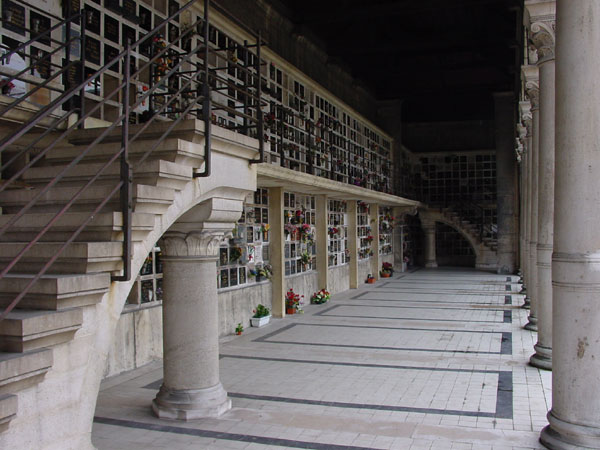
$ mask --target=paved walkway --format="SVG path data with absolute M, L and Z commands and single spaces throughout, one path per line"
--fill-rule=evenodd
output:
M 516 278 L 460 269 L 436 269 L 397 274 L 393 278 L 337 295 L 326 305 L 305 305 L 305 313 L 273 321 L 267 327 L 247 330 L 244 335 L 227 338 L 221 344 L 221 379 L 233 402 L 233 409 L 218 419 L 209 419 L 189 423 L 160 421 L 153 416 L 149 406 L 161 383 L 162 367 L 157 363 L 104 382 L 99 396 L 92 439 L 98 449 L 280 449 L 284 448 L 337 449 L 484 449 L 543 448 L 537 443 L 540 430 L 547 424 L 545 415 L 551 403 L 551 374 L 526 365 L 537 336 L 522 329 L 527 316 Z

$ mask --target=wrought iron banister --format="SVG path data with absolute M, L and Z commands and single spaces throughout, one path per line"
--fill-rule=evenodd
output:
M 244 69 L 246 84 L 240 90 L 245 100 L 243 108 L 231 108 L 216 102 L 212 106 L 211 91 L 222 78 L 217 69 L 209 66 L 209 52 L 216 53 L 223 50 L 211 47 L 208 37 L 209 25 L 208 17 L 209 1 L 204 1 L 204 17 L 191 24 L 187 30 L 158 49 L 159 33 L 197 2 L 192 0 L 163 20 L 144 36 L 128 46 L 99 69 L 87 74 L 85 67 L 85 51 L 81 51 L 81 59 L 71 62 L 71 43 L 80 38 L 80 48 L 84 50 L 85 11 L 79 11 L 44 32 L 52 37 L 52 31 L 67 26 L 66 41 L 58 43 L 49 57 L 64 54 L 69 62 L 66 66 L 51 74 L 32 89 L 0 111 L 0 119 L 9 111 L 25 101 L 38 90 L 48 87 L 52 81 L 63 77 L 64 90 L 33 114 L 29 120 L 0 142 L 0 154 L 36 130 L 36 134 L 0 167 L 0 173 L 8 174 L 8 179 L 0 184 L 0 193 L 15 185 L 27 171 L 43 162 L 53 149 L 64 143 L 69 144 L 69 138 L 102 108 L 107 102 L 122 96 L 122 110 L 112 122 L 105 127 L 73 158 L 0 228 L 0 236 L 4 235 L 54 187 L 77 168 L 99 143 L 113 142 L 112 133 L 119 125 L 121 129 L 121 141 L 94 174 L 54 215 L 51 219 L 11 260 L 0 273 L 0 280 L 5 278 L 30 249 L 44 237 L 64 214 L 118 161 L 120 165 L 118 180 L 107 196 L 103 197 L 83 221 L 0 315 L 0 321 L 25 297 L 32 287 L 49 269 L 69 245 L 83 232 L 90 221 L 118 195 L 123 221 L 123 274 L 113 277 L 113 281 L 125 281 L 131 278 L 132 186 L 135 177 L 130 162 L 129 147 L 157 120 L 168 120 L 169 124 L 149 148 L 137 158 L 138 165 L 147 160 L 182 120 L 186 119 L 190 114 L 203 117 L 205 124 L 204 170 L 195 167 L 194 176 L 210 176 L 211 115 L 217 108 L 228 107 L 227 111 L 242 121 L 245 134 L 253 127 L 259 140 L 260 159 L 250 162 L 263 162 L 263 134 L 260 65 L 260 35 L 255 45 L 245 45 L 244 50 L 247 58 L 250 48 L 256 48 L 256 63 L 251 67 L 246 63 Z M 85 88 L 88 83 L 94 83 L 117 62 L 123 62 L 123 76 L 102 99 L 84 109 L 86 96 Z M 147 100 L 151 107 L 133 134 L 129 125 L 131 113 Z M 184 41 L 195 30 L 203 30 L 204 42 L 183 52 Z M 153 73 L 159 60 L 166 55 L 172 56 L 177 60 L 159 75 Z M 72 84 L 64 80 L 72 67 L 79 68 L 80 81 Z M 10 54 L 27 53 L 27 47 L 37 40 L 35 36 L 13 49 Z M 144 92 L 131 101 L 131 85 L 147 84 Z M 79 20 L 80 37 L 69 35 L 70 23 Z M 29 162 L 9 173 L 9 169 L 25 156 L 29 157 Z M 138 67 L 131 71 L 133 55 L 146 58 Z M 78 118 L 70 124 L 64 124 L 76 113 Z M 30 69 L 25 68 L 12 79 L 22 76 Z M 201 51 L 205 54 L 199 64 L 196 56 Z M 149 81 L 141 81 L 144 73 L 150 73 Z M 168 82 L 177 76 L 176 89 Z M 73 108 L 73 100 L 79 100 L 78 108 Z M 149 43 L 150 53 L 145 55 Z M 65 113 L 57 112 L 65 107 Z

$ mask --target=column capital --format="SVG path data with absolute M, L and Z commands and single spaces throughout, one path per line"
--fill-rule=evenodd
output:
M 531 103 L 528 99 L 527 101 L 523 101 L 519 102 L 519 108 L 520 118 L 522 125 L 526 128 L 526 133 L 524 137 L 531 136 L 532 119 L 532 115 L 531 111 L 532 107 Z
M 537 51 L 538 59 L 537 64 L 538 66 L 555 58 L 555 37 L 556 15 L 556 3 L 554 0 L 548 1 L 531 0 L 525 2 L 525 26 L 530 30 L 530 41 Z
M 531 111 L 535 111 L 539 110 L 539 98 L 540 90 L 539 83 L 536 79 L 536 81 L 526 81 L 525 86 L 525 90 L 528 97 L 531 103 Z
M 192 258 L 208 258 L 212 259 L 218 257 L 218 250 L 221 243 L 224 239 L 232 236 L 231 230 L 212 230 L 196 231 L 187 233 L 174 231 L 169 231 L 163 235 L 160 241 L 160 245 L 164 256 L 169 257 Z

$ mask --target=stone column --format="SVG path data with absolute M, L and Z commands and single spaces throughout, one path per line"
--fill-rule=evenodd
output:
M 596 0 L 557 0 L 556 68 L 556 136 L 554 250 L 552 261 L 553 293 L 553 339 L 552 408 L 548 415 L 549 425 L 542 431 L 540 440 L 546 446 L 553 449 L 600 448 L 600 234 L 597 229 L 600 222 L 600 154 L 598 150 L 600 106 L 600 85 L 597 78 L 600 68 L 600 3 Z
M 538 228 L 537 224 L 538 220 L 538 182 L 539 160 L 539 95 L 538 72 L 537 67 L 528 66 L 525 73 L 526 77 L 526 91 L 531 103 L 532 123 L 532 144 L 531 167 L 531 213 L 530 218 L 529 267 L 530 271 L 529 284 L 527 289 L 530 311 L 528 324 L 525 325 L 526 330 L 537 331 L 537 303 L 538 299 L 537 286 L 537 238 Z
M 522 101 L 519 105 L 521 120 L 525 128 L 526 133 L 523 139 L 524 147 L 525 173 L 524 171 L 525 189 L 524 195 L 525 199 L 525 220 L 523 232 L 524 236 L 523 274 L 524 286 L 520 292 L 526 296 L 523 307 L 530 308 L 530 298 L 529 300 L 527 289 L 530 284 L 530 250 L 532 210 L 532 158 L 533 154 L 532 143 L 532 124 L 531 103 L 528 101 Z
M 555 80 L 554 29 L 555 1 L 526 5 L 531 19 L 530 36 L 538 51 L 539 84 L 540 88 L 539 105 L 539 150 L 538 183 L 537 282 L 537 320 L 538 341 L 535 347 L 535 354 L 529 359 L 532 366 L 548 370 L 552 370 L 552 283 L 551 264 L 553 245 L 554 198 L 555 140 Z
M 348 246 L 350 258 L 349 263 L 349 282 L 351 290 L 359 287 L 358 272 L 358 247 L 357 214 L 358 209 L 357 206 L 357 201 L 347 201 L 348 227 Z
M 377 279 L 379 279 L 380 262 L 379 251 L 379 204 L 370 204 L 369 213 L 369 225 L 371 228 L 371 234 L 373 237 L 371 244 L 371 250 L 373 254 L 370 259 L 371 272 L 373 276 Z
M 511 274 L 515 272 L 517 263 L 517 209 L 516 205 L 517 197 L 516 160 L 514 153 L 515 104 L 514 93 L 508 92 L 494 94 L 497 183 L 497 206 L 498 242 L 497 254 L 498 258 L 498 273 Z
M 286 290 L 284 249 L 285 243 L 283 213 L 284 199 L 284 190 L 280 187 L 269 188 L 269 208 L 270 230 L 269 256 L 272 269 L 272 313 L 274 317 L 285 317 L 285 304 L 284 297 Z
M 318 279 L 318 289 L 328 289 L 328 219 L 328 211 L 327 204 L 328 200 L 326 195 L 316 195 L 316 230 L 317 260 L 316 267 Z
M 168 232 L 162 239 L 161 246 L 163 253 L 163 284 L 164 288 L 163 315 L 164 378 L 160 390 L 152 404 L 153 411 L 160 418 L 187 420 L 218 416 L 229 409 L 232 405 L 219 379 L 218 305 L 217 301 L 216 266 L 219 245 L 224 236 L 224 231 L 203 231 L 190 233 Z
M 422 226 L 425 234 L 425 267 L 429 268 L 433 268 L 438 267 L 437 263 L 436 250 L 436 238 L 435 221 L 429 220 L 421 219 Z

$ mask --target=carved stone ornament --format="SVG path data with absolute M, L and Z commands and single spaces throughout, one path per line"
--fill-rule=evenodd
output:
M 538 56 L 538 65 L 547 61 L 555 59 L 555 21 L 538 21 L 531 24 L 530 31 L 531 29 L 531 41 L 537 50 Z
M 531 103 L 531 110 L 535 110 L 539 109 L 539 83 L 536 81 L 527 81 L 525 85 L 525 90 L 528 97 Z
M 168 257 L 217 257 L 220 244 L 223 240 L 232 236 L 232 232 L 210 230 L 212 231 L 205 231 L 191 232 L 187 234 L 181 233 L 168 233 L 163 236 L 160 243 L 164 255 Z

